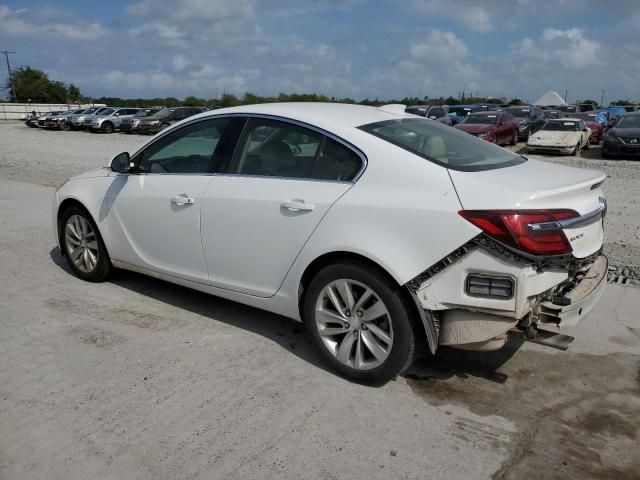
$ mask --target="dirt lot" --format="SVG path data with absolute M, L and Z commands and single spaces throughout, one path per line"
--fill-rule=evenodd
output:
M 325 369 L 297 322 L 131 273 L 119 272 L 109 282 L 97 285 L 83 282 L 72 276 L 54 244 L 50 218 L 51 186 L 80 171 L 100 165 L 105 157 L 141 145 L 145 137 L 31 130 L 18 124 L 0 125 L 0 317 L 0 479 L 167 478 L 308 478 L 313 479 L 386 478 L 636 479 L 640 470 L 640 457 L 636 454 L 640 431 L 640 296 L 636 288 L 611 286 L 593 314 L 568 333 L 577 336 L 570 353 L 512 341 L 503 351 L 482 355 L 443 349 L 436 359 L 422 360 L 405 376 L 378 389 L 348 383 Z M 640 164 L 562 159 L 607 171 L 606 192 L 610 202 L 608 251 L 621 262 L 640 264 L 638 187 Z

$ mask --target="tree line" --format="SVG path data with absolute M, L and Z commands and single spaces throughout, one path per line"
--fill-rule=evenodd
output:
M 504 98 L 464 97 L 406 97 L 399 99 L 371 99 L 367 98 L 357 101 L 349 97 L 341 98 L 312 93 L 281 93 L 276 96 L 261 96 L 248 91 L 241 96 L 227 93 L 218 98 L 204 98 L 189 96 L 182 100 L 174 97 L 125 99 L 117 97 L 105 97 L 93 98 L 82 95 L 79 88 L 73 84 L 67 85 L 63 82 L 49 79 L 48 75 L 43 71 L 26 66 L 15 69 L 7 82 L 6 89 L 9 93 L 9 101 L 19 103 L 31 102 L 36 103 L 100 103 L 128 107 L 141 107 L 164 106 L 169 107 L 188 106 L 214 108 L 219 108 L 251 104 L 285 102 L 334 102 L 376 106 L 393 103 L 408 105 L 447 105 L 470 104 L 502 104 L 519 105 L 523 104 L 522 100 L 515 98 L 508 100 Z M 630 105 L 631 100 L 620 100 L 610 102 L 611 105 Z M 593 103 L 597 106 L 597 102 L 590 100 L 583 103 Z

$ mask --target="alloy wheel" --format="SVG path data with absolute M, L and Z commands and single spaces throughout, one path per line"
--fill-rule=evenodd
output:
M 65 243 L 69 257 L 75 266 L 82 272 L 89 273 L 95 269 L 98 262 L 98 247 L 97 236 L 90 224 L 83 216 L 75 214 L 69 217 L 66 224 L 64 233 Z
M 391 317 L 386 306 L 379 296 L 367 285 L 351 279 L 338 279 L 325 286 L 318 297 L 315 306 L 315 325 L 325 347 L 339 362 L 349 367 L 360 370 L 369 370 L 379 366 L 386 360 L 393 345 L 393 331 Z

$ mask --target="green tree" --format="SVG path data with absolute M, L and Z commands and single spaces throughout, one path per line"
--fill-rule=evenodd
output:
M 68 86 L 68 97 L 71 102 L 77 102 L 80 100 L 81 96 L 80 89 L 72 83 Z
M 185 98 L 184 102 L 183 102 L 185 106 L 190 106 L 195 107 L 206 106 L 207 102 L 205 99 L 200 98 L 193 96 L 189 96 Z

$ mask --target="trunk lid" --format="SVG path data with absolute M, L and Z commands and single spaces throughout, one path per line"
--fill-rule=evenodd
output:
M 533 160 L 514 166 L 484 171 L 472 172 L 449 170 L 453 182 L 463 208 L 467 210 L 536 209 L 573 209 L 582 216 L 600 209 L 603 193 L 600 184 L 607 178 L 604 173 L 592 170 L 582 169 Z M 574 257 L 583 258 L 599 250 L 603 244 L 604 236 L 601 219 L 588 224 L 564 229 L 564 233 L 572 246 Z

